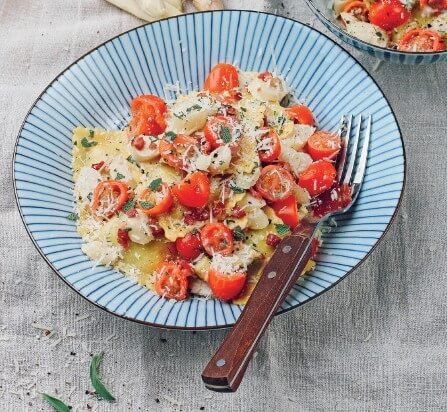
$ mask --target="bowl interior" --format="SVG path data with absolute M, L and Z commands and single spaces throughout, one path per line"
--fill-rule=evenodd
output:
M 80 249 L 82 241 L 76 230 L 75 223 L 65 218 L 73 209 L 73 186 L 71 174 L 71 135 L 73 127 L 80 126 L 113 129 L 124 127 L 129 118 L 129 103 L 134 95 L 150 93 L 172 98 L 173 92 L 165 88 L 168 83 L 186 91 L 199 89 L 211 67 L 218 62 L 232 62 L 244 70 L 275 70 L 283 75 L 298 97 L 312 109 L 321 128 L 335 130 L 342 114 L 373 114 L 371 147 L 365 181 L 355 208 L 348 214 L 337 219 L 337 227 L 325 235 L 316 270 L 299 281 L 281 307 L 282 312 L 298 306 L 327 290 L 340 280 L 364 259 L 384 233 L 394 215 L 401 196 L 404 179 L 404 150 L 398 126 L 389 104 L 376 84 L 362 67 L 345 51 L 325 36 L 303 24 L 284 18 L 264 13 L 241 11 L 187 14 L 143 26 L 112 39 L 81 58 L 54 80 L 37 100 L 25 120 L 17 141 L 14 165 L 14 180 L 18 205 L 29 234 L 46 261 L 70 286 L 90 301 L 114 314 L 155 326 L 198 329 L 231 326 L 242 311 L 240 307 L 218 301 L 195 298 L 182 302 L 169 301 L 161 298 L 112 269 L 95 265 Z

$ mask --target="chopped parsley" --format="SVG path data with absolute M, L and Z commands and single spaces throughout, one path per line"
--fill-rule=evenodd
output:
M 138 166 L 139 166 L 138 162 L 130 155 L 125 159 L 129 162 Z
M 78 214 L 71 212 L 73 213 L 68 214 L 66 218 L 71 221 L 77 221 L 79 218 Z
M 284 224 L 275 224 L 275 228 L 278 235 L 283 236 L 290 232 L 290 228 L 288 225 Z
M 203 108 L 200 105 L 196 104 L 186 109 L 186 112 L 189 113 L 194 110 L 197 111 L 201 110 Z
M 220 137 L 225 144 L 227 144 L 231 142 L 231 133 L 229 128 L 227 127 L 222 127 L 220 131 Z
M 125 178 L 125 175 L 121 174 L 122 173 L 117 172 L 116 176 L 116 180 L 120 180 Z
M 230 185 L 231 190 L 235 193 L 245 193 L 245 190 L 235 185 Z
M 154 207 L 154 204 L 150 203 L 152 202 L 146 201 L 140 201 L 139 204 L 143 209 L 150 209 Z
M 241 227 L 240 226 L 236 226 L 232 231 L 234 239 L 239 241 L 243 241 L 245 238 L 245 234 Z
M 186 114 L 182 112 L 178 113 L 175 113 L 174 111 L 173 115 L 179 119 L 184 119 L 186 116 Z
M 83 137 L 81 141 L 81 145 L 86 148 L 93 147 L 91 146 L 96 146 L 98 143 L 94 141 L 90 141 L 86 138 L 88 137 Z
M 135 207 L 135 203 L 134 201 L 129 199 L 122 207 L 122 209 L 124 212 L 128 212 L 129 210 L 134 208 Z
M 177 136 L 174 132 L 170 131 L 166 133 L 165 134 L 165 138 L 170 141 L 171 141 L 171 142 L 175 140 Z
M 156 191 L 161 185 L 162 184 L 162 180 L 161 178 L 157 178 L 150 183 L 149 187 L 152 191 Z
M 382 38 L 382 33 L 378 31 L 375 33 L 378 38 Z

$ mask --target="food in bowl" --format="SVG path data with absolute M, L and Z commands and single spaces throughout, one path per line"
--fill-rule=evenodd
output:
M 373 45 L 408 52 L 437 52 L 446 50 L 447 32 L 447 0 L 334 0 L 333 7 L 335 15 L 348 34 Z
M 131 119 L 128 127 L 122 131 L 76 128 L 73 135 L 73 176 L 75 185 L 77 229 L 84 241 L 82 251 L 99 264 L 113 267 L 165 298 L 183 300 L 191 293 L 241 304 L 246 302 L 275 246 L 299 224 L 300 219 L 312 213 L 314 218 L 319 218 L 329 209 L 350 201 L 350 192 L 334 186 L 336 174 L 334 162 L 342 144 L 337 133 L 316 129 L 313 113 L 306 106 L 299 104 L 285 106 L 290 96 L 290 91 L 282 78 L 271 73 L 244 72 L 229 64 L 218 64 L 211 70 L 201 91 L 183 95 L 178 93 L 174 101 L 167 102 L 158 96 L 146 95 L 135 97 L 131 103 Z M 313 198 L 323 193 L 324 202 L 313 208 L 309 207 Z M 306 272 L 314 268 L 314 261 L 309 261 Z

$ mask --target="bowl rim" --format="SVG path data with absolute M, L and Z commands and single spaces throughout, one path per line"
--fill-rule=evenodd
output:
M 24 118 L 17 135 L 12 158 L 12 176 L 14 195 L 17 208 L 24 226 L 32 242 L 39 253 L 44 260 L 58 277 L 75 292 L 89 303 L 116 317 L 151 327 L 168 330 L 197 331 L 204 331 L 226 329 L 233 327 L 237 321 L 231 324 L 208 326 L 188 326 L 166 325 L 140 320 L 124 315 L 115 312 L 98 303 L 91 300 L 76 289 L 71 283 L 67 281 L 50 261 L 41 249 L 34 238 L 25 220 L 20 203 L 16 183 L 15 168 L 15 164 L 19 140 L 25 125 L 31 112 L 42 97 L 58 78 L 91 53 L 108 43 L 123 35 L 152 24 L 171 19 L 185 18 L 187 14 L 174 16 L 143 24 L 116 35 L 96 46 L 79 57 L 59 73 L 53 79 L 36 98 Z M 355 271 L 360 265 L 364 263 L 382 240 L 388 232 L 392 224 L 396 218 L 401 205 L 406 186 L 407 173 L 406 154 L 405 146 L 400 126 L 394 111 L 389 101 L 376 81 L 359 61 L 348 51 L 343 48 L 327 35 L 314 28 L 310 25 L 288 17 L 268 12 L 238 9 L 229 9 L 227 10 L 207 11 L 191 13 L 187 15 L 204 14 L 214 14 L 238 12 L 244 12 L 256 14 L 261 14 L 285 19 L 305 26 L 321 35 L 335 45 L 343 49 L 366 73 L 381 93 L 389 107 L 398 129 L 402 147 L 403 165 L 403 177 L 402 186 L 398 202 L 388 224 L 371 248 L 360 261 L 336 281 L 326 288 L 300 304 L 289 308 L 277 311 L 274 316 L 280 315 L 302 306 L 327 292 Z
M 411 56 L 417 56 L 419 55 L 426 56 L 442 55 L 447 54 L 447 48 L 446 50 L 430 52 L 422 52 L 402 51 L 400 50 L 387 48 L 371 44 L 354 36 L 353 36 L 326 17 L 324 13 L 320 11 L 318 7 L 314 4 L 314 0 L 305 0 L 308 6 L 312 11 L 318 18 L 322 19 L 332 27 L 338 32 L 346 36 L 351 39 L 360 43 L 368 47 L 372 47 L 381 51 L 386 52 Z M 343 38 L 340 39 L 347 43 Z M 367 51 L 362 49 L 361 49 L 363 51 Z

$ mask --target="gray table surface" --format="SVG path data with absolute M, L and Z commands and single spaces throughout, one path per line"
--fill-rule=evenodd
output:
M 348 47 L 378 82 L 394 108 L 403 133 L 407 151 L 407 189 L 399 215 L 386 237 L 366 262 L 344 281 L 318 299 L 275 319 L 264 338 L 237 394 L 217 394 L 209 392 L 201 385 L 200 372 L 224 336 L 226 331 L 193 333 L 163 331 L 124 321 L 95 308 L 72 291 L 53 273 L 34 248 L 25 231 L 16 208 L 11 181 L 11 159 L 17 132 L 30 105 L 47 84 L 67 65 L 95 46 L 115 35 L 141 24 L 139 20 L 100 0 L 0 0 L 0 140 L 1 144 L 0 249 L 0 411 L 52 410 L 36 394 L 41 391 L 55 394 L 80 410 L 117 411 L 213 410 L 218 411 L 382 411 L 431 411 L 447 409 L 447 325 L 447 198 L 446 193 L 447 63 L 423 67 L 408 67 L 382 64 Z M 290 16 L 324 30 L 301 0 L 278 2 L 228 0 L 227 6 L 271 11 Z M 114 405 L 99 401 L 85 391 L 90 389 L 88 369 L 90 353 L 105 352 L 103 377 L 118 400 Z M 34 321 L 49 327 L 55 332 L 49 339 L 42 337 L 42 331 L 31 326 Z

